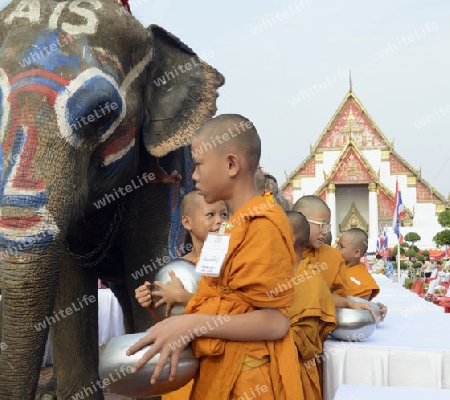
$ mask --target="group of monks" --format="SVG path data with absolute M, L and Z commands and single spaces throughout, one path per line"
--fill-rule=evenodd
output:
M 225 235 L 229 241 L 218 276 L 202 276 L 195 294 L 185 291 L 180 280 L 172 273 L 172 285 L 153 282 L 158 289 L 151 292 L 152 284 L 148 282 L 136 289 L 136 300 L 151 312 L 152 308 L 166 302 L 168 313 L 173 304 L 186 304 L 185 315 L 167 318 L 153 326 L 148 335 L 130 348 L 128 353 L 132 354 L 151 343 L 151 347 L 133 368 L 139 371 L 155 354 L 160 353 L 158 364 L 150 380 L 155 383 L 168 359 L 171 367 L 169 379 L 174 379 L 182 347 L 173 345 L 181 336 L 196 337 L 191 343 L 195 355 L 201 362 L 195 379 L 179 390 L 162 396 L 164 400 L 185 399 L 213 400 L 276 399 L 322 399 L 321 364 L 308 362 L 317 359 L 322 352 L 324 339 L 336 326 L 335 309 L 341 307 L 372 310 L 369 304 L 353 301 L 345 297 L 350 295 L 370 299 L 378 294 L 379 288 L 360 259 L 367 251 L 367 233 L 355 228 L 341 235 L 337 249 L 323 243 L 330 230 L 330 211 L 326 203 L 316 196 L 304 196 L 295 203 L 292 210 L 285 212 L 266 192 L 264 197 L 255 189 L 254 178 L 261 154 L 261 141 L 254 126 L 248 119 L 236 114 L 225 114 L 207 121 L 195 135 L 192 144 L 195 166 L 193 177 L 197 189 L 184 197 L 182 205 L 182 222 L 192 238 L 192 251 L 183 257 L 194 264 L 202 264 L 202 249 L 210 239 Z M 196 151 L 214 136 L 236 130 L 235 135 L 207 152 Z M 227 314 L 227 322 L 219 325 L 216 318 Z M 153 305 L 154 296 L 161 298 Z

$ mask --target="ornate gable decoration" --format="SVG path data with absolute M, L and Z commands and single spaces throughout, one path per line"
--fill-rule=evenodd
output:
M 349 140 L 353 140 L 360 148 L 389 147 L 387 140 L 374 129 L 375 124 L 370 119 L 360 103 L 354 98 L 352 93 L 349 93 L 345 103 L 336 113 L 329 124 L 330 128 L 325 132 L 319 140 L 316 149 L 324 150 L 337 149 L 341 148 L 347 144 Z
M 338 160 L 339 164 L 334 169 L 333 167 L 334 172 L 331 177 L 331 181 L 336 182 L 351 182 L 372 181 L 374 176 L 368 171 L 369 167 L 364 164 L 366 163 L 361 160 L 361 154 L 358 153 L 350 142 L 347 149 L 341 156 Z
M 391 175 L 396 174 L 408 174 L 413 171 L 406 167 L 404 163 L 399 160 L 396 156 L 391 153 L 389 156 L 390 167 L 390 171 Z
M 297 174 L 297 175 L 302 176 L 313 176 L 313 178 L 316 174 L 316 168 L 315 170 L 316 164 L 315 157 L 311 157 L 311 158 L 307 163 Z
M 438 202 L 442 200 L 437 196 L 426 186 L 421 182 L 418 180 L 416 183 L 416 198 L 418 202 Z
M 342 224 L 339 225 L 340 232 L 344 232 L 352 228 L 359 228 L 366 232 L 368 232 L 369 227 L 365 220 L 358 210 L 357 210 L 356 206 L 354 202 L 352 202 L 351 209 L 344 218 Z
M 382 188 L 378 187 L 378 209 L 379 207 L 378 214 L 380 219 L 385 219 L 389 220 L 393 218 L 395 207 L 395 201 L 392 195 L 392 199 Z

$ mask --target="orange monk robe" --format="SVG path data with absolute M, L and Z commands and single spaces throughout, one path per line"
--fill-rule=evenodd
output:
M 346 292 L 346 295 L 358 297 L 362 298 L 370 294 L 369 300 L 378 295 L 380 291 L 379 287 L 367 269 L 367 268 L 363 262 L 361 262 L 351 267 L 347 267 L 347 272 L 348 288 Z
M 318 249 L 307 247 L 304 250 L 302 254 L 303 258 L 309 258 L 310 264 L 319 269 L 320 272 L 323 278 L 332 292 L 341 295 L 346 295 L 347 284 L 346 269 L 347 268 L 344 260 L 339 250 L 323 243 Z
M 221 315 L 231 315 L 247 313 L 259 308 L 277 308 L 288 318 L 294 298 L 294 289 L 285 284 L 292 278 L 295 255 L 292 245 L 292 228 L 281 206 L 272 203 L 260 196 L 256 196 L 238 211 L 230 220 L 232 227 L 228 251 L 219 277 L 215 278 L 203 276 L 199 283 L 198 289 L 186 307 L 185 313 L 199 313 Z M 252 391 L 259 400 L 274 399 L 280 400 L 303 399 L 298 358 L 290 329 L 283 339 L 272 341 L 252 341 L 242 342 L 210 338 L 199 337 L 193 341 L 193 349 L 196 357 L 200 358 L 200 367 L 194 383 L 191 399 L 198 400 L 225 400 L 249 397 L 253 396 Z M 254 361 L 270 357 L 270 361 L 264 365 L 242 372 L 244 356 L 250 356 Z M 206 329 L 214 330 L 213 323 Z
M 323 350 L 323 343 L 329 332 L 335 329 L 335 305 L 334 300 L 326 283 L 317 269 L 310 265 L 308 258 L 301 261 L 294 276 L 295 292 L 294 304 L 291 309 L 290 326 L 298 352 L 304 397 L 307 400 L 318 400 L 322 399 L 321 381 L 318 367 L 319 357 Z

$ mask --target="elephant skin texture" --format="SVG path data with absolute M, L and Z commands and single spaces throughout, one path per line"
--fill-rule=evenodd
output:
M 119 4 L 111 0 L 52 1 L 46 0 L 14 0 L 0 12 L 0 141 L 1 145 L 0 244 L 0 284 L 2 299 L 0 363 L 0 400 L 34 399 L 46 340 L 50 329 L 53 343 L 54 372 L 48 394 L 57 399 L 103 399 L 98 373 L 98 332 L 97 277 L 114 282 L 113 289 L 122 304 L 129 333 L 143 331 L 153 324 L 151 317 L 134 299 L 134 289 L 146 280 L 151 281 L 158 267 L 175 255 L 183 242 L 179 208 L 183 194 L 192 189 L 191 174 L 193 168 L 189 144 L 197 128 L 216 113 L 217 90 L 224 82 L 224 78 L 177 38 L 156 25 L 145 28 Z M 182 178 L 168 184 L 161 169 L 169 172 L 177 170 Z

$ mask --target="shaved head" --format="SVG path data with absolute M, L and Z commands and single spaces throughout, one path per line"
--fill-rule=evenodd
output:
M 292 210 L 300 212 L 307 218 L 313 218 L 314 215 L 325 212 L 325 213 L 332 214 L 327 204 L 323 200 L 316 196 L 312 195 L 307 195 L 300 198 L 293 206 Z
M 196 133 L 195 138 L 202 140 L 204 149 L 214 149 L 222 153 L 231 151 L 242 155 L 250 171 L 255 172 L 259 164 L 261 153 L 261 140 L 253 124 L 246 118 L 237 114 L 222 114 L 205 122 Z
M 308 242 L 310 234 L 310 227 L 308 222 L 305 216 L 301 213 L 297 211 L 291 211 L 285 211 L 293 230 L 294 236 L 294 247 L 302 247 L 302 248 L 306 246 Z
M 368 236 L 366 232 L 359 228 L 352 228 L 342 233 L 348 238 L 350 244 L 354 250 L 359 249 L 361 257 L 367 252 L 368 244 Z
M 194 190 L 186 194 L 183 198 L 181 204 L 181 216 L 185 215 L 191 217 L 194 215 L 196 209 L 197 209 L 199 202 L 202 198 L 200 194 L 198 194 L 198 192 Z

